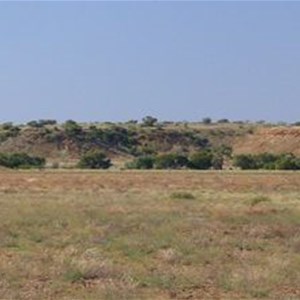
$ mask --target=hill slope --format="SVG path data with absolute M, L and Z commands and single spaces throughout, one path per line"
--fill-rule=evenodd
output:
M 300 127 L 274 127 L 272 128 L 258 128 L 253 134 L 249 134 L 240 138 L 236 139 L 232 146 L 235 154 L 248 153 L 262 153 L 267 152 L 276 154 L 285 153 L 292 153 L 298 156 L 300 155 Z
M 204 149 L 216 149 L 224 146 L 232 148 L 233 154 L 252 153 L 256 154 L 265 152 L 276 153 L 292 153 L 300 156 L 300 127 L 281 127 L 242 123 L 212 124 L 207 125 L 199 123 L 159 123 L 154 126 L 144 126 L 140 124 L 81 124 L 73 123 L 69 126 L 64 125 L 24 126 L 2 126 L 0 130 L 0 152 L 24 152 L 45 157 L 48 161 L 67 162 L 77 161 L 81 154 L 91 149 L 101 149 L 112 158 L 123 161 L 139 155 L 174 152 L 187 154 Z

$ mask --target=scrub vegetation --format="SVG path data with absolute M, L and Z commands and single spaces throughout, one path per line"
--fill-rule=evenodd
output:
M 89 123 L 79 123 L 73 120 L 68 120 L 61 124 L 54 120 L 34 120 L 24 124 L 3 123 L 0 127 L 0 153 L 1 157 L 13 155 L 19 157 L 26 155 L 43 160 L 38 167 L 56 168 L 77 168 L 106 169 L 111 167 L 115 169 L 198 169 L 202 170 L 211 169 L 219 170 L 224 169 L 243 169 L 294 170 L 300 169 L 300 128 L 295 124 L 271 124 L 264 122 L 232 122 L 227 119 L 222 119 L 215 121 L 208 117 L 199 122 L 162 122 L 151 116 L 147 116 L 140 121 L 132 120 L 121 123 L 99 122 Z M 35 164 L 29 163 L 30 158 L 26 157 L 27 163 L 17 164 L 4 163 L 0 160 L 0 166 L 15 168 L 22 167 L 37 167 Z
M 0 171 L 0 274 L 0 299 L 187 299 L 299 299 L 300 239 L 299 235 L 300 217 L 300 175 L 292 172 L 252 172 L 144 171 L 67 171 L 26 170 L 24 171 Z

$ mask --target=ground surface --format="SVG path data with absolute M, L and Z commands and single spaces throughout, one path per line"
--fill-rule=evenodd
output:
M 293 172 L 270 173 L 230 172 L 190 172 L 186 171 L 158 172 L 85 172 L 67 171 L 47 172 L 43 171 L 11 172 L 2 171 L 0 177 L 0 299 L 253 299 L 257 298 L 276 299 L 300 299 L 300 174 Z

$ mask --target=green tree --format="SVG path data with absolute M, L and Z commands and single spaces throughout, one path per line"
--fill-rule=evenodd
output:
M 256 162 L 257 168 L 262 169 L 275 169 L 275 164 L 278 159 L 278 156 L 274 154 L 268 153 L 264 153 L 260 154 L 253 156 Z
M 212 119 L 208 117 L 206 117 L 202 119 L 202 122 L 205 124 L 211 124 L 212 123 Z
M 276 169 L 281 170 L 299 170 L 300 168 L 300 159 L 295 157 L 293 154 L 282 154 L 278 159 L 275 164 Z
M 145 126 L 149 127 L 153 127 L 158 121 L 158 119 L 154 117 L 150 116 L 147 116 L 142 119 L 143 123 L 142 125 Z
M 126 166 L 129 169 L 152 169 L 154 165 L 154 158 L 151 156 L 141 156 L 131 162 L 127 163 Z
M 223 124 L 226 123 L 230 123 L 230 121 L 228 119 L 224 118 L 222 119 L 220 119 L 216 122 L 219 123 Z
M 243 169 L 241 170 L 252 169 L 258 169 L 258 166 L 253 155 L 249 154 L 242 154 L 234 157 L 233 164 L 234 166 Z
M 72 120 L 69 120 L 65 122 L 64 126 L 65 132 L 68 136 L 73 137 L 75 137 L 82 132 L 82 129 L 80 125 L 76 122 Z
M 155 167 L 158 169 L 178 169 L 182 168 L 187 167 L 188 163 L 188 159 L 186 156 L 174 153 L 170 153 L 168 154 L 164 154 L 160 155 L 155 158 Z
M 14 168 L 12 169 L 21 168 L 41 168 L 45 166 L 46 161 L 44 158 L 36 156 L 31 156 L 25 153 L 0 153 L 0 165 L 9 168 Z
M 78 162 L 78 167 L 82 168 L 93 169 L 107 169 L 112 166 L 111 161 L 102 151 L 96 150 L 92 150 L 88 152 L 81 157 L 79 163 Z
M 196 153 L 195 153 L 190 157 L 189 162 L 189 167 L 193 169 L 208 169 L 212 167 L 213 159 L 213 154 L 209 151 L 201 151 Z

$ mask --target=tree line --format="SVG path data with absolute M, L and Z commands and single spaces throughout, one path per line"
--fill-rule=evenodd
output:
M 126 169 L 139 169 L 143 170 L 156 169 L 185 169 L 206 170 L 210 169 L 221 170 L 224 164 L 224 153 L 210 150 L 202 150 L 194 153 L 188 156 L 183 154 L 171 153 L 155 155 L 144 155 L 136 158 L 124 164 Z M 278 155 L 269 153 L 264 153 L 260 154 L 242 154 L 234 156 L 232 165 L 237 169 L 246 170 L 257 170 L 261 169 L 270 170 L 300 170 L 300 158 L 291 153 Z M 0 153 L 0 166 L 13 169 L 44 168 L 46 164 L 46 159 L 42 157 L 29 155 L 25 153 Z M 76 167 L 86 169 L 107 169 L 114 165 L 110 159 L 105 153 L 100 150 L 90 150 L 81 156 Z

